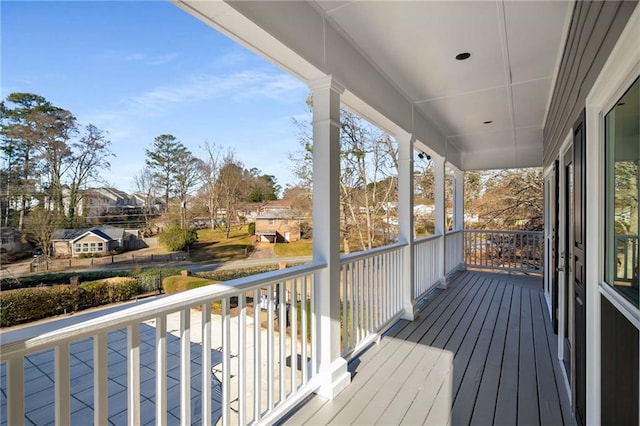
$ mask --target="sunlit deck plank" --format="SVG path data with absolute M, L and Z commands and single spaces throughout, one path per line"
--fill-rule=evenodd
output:
M 420 317 L 414 322 L 401 321 L 375 345 L 350 363 L 354 381 L 335 399 L 329 402 L 316 397 L 282 422 L 288 424 L 408 424 L 442 422 L 442 413 L 429 407 L 447 393 L 440 392 L 441 377 L 449 373 L 435 353 L 428 353 L 429 348 L 449 350 L 454 353 L 452 424 L 528 424 L 532 422 L 543 424 L 573 424 L 557 359 L 555 345 L 542 295 L 541 279 L 471 271 L 459 275 L 447 289 L 431 299 L 421 308 Z

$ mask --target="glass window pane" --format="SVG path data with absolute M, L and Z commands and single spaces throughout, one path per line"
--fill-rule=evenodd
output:
M 605 265 L 606 281 L 637 307 L 639 298 L 638 269 L 639 248 L 638 244 L 640 231 L 638 221 L 639 175 L 638 171 L 640 159 L 640 113 L 639 102 L 640 98 L 639 81 L 637 79 L 605 117 L 606 204 L 606 249 L 607 257 Z

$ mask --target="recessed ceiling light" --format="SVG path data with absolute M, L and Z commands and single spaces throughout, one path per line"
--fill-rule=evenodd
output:
M 471 55 L 469 52 L 463 52 L 456 55 L 455 59 L 460 61 L 468 59 Z
M 489 121 L 484 121 L 483 124 L 490 124 L 494 122 L 491 120 L 487 120 Z

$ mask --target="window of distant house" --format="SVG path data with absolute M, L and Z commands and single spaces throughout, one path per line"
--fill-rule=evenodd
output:
M 82 243 L 82 251 L 84 252 L 88 252 L 89 248 L 88 243 Z
M 75 244 L 74 245 L 74 252 L 81 252 L 82 246 L 82 244 L 81 243 L 77 243 Z
M 639 80 L 638 78 L 605 116 L 605 162 L 606 184 L 606 224 L 605 229 L 606 243 L 605 281 L 637 307 L 639 299 L 639 238 L 640 230 L 638 220 L 639 197 L 640 193 L 639 186 L 640 140 L 639 124 L 640 110 L 639 106 L 640 96 Z
M 102 242 L 98 242 L 97 245 L 97 251 L 104 251 L 104 246 Z

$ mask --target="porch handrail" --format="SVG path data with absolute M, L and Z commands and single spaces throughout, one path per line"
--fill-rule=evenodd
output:
M 222 359 L 220 385 L 222 422 L 243 424 L 269 417 L 277 410 L 306 396 L 310 391 L 310 385 L 317 372 L 317 346 L 314 327 L 309 328 L 309 320 L 315 317 L 314 274 L 327 266 L 323 261 L 308 264 L 181 292 L 86 320 L 79 314 L 77 323 L 51 331 L 51 324 L 35 325 L 15 332 L 4 333 L 0 348 L 0 361 L 7 363 L 8 424 L 21 424 L 24 420 L 24 358 L 27 354 L 53 349 L 55 372 L 55 419 L 57 424 L 70 424 L 70 343 L 91 337 L 93 341 L 93 362 L 94 424 L 106 424 L 108 415 L 107 334 L 115 330 L 127 329 L 127 410 L 129 424 L 140 424 L 140 326 L 144 321 L 155 320 L 156 342 L 154 350 L 156 387 L 156 422 L 166 423 L 167 407 L 167 317 L 171 314 L 180 314 L 180 377 L 181 422 L 191 423 L 191 309 L 199 308 L 202 314 L 201 403 L 203 424 L 211 424 L 212 384 L 212 334 L 211 303 L 221 301 L 221 346 L 218 350 Z M 253 297 L 254 311 L 253 326 L 248 319 L 246 296 Z M 231 326 L 231 297 L 237 298 L 237 324 Z M 232 387 L 230 371 L 232 351 L 239 367 Z M 267 330 L 263 329 L 258 301 L 264 302 L 267 313 Z M 231 419 L 231 401 L 238 400 L 237 418 Z M 264 396 L 262 379 L 267 376 L 267 390 Z M 266 357 L 267 373 L 261 370 Z M 266 335 L 266 345 L 260 343 Z
M 431 235 L 414 239 L 414 245 L 418 245 L 429 241 L 437 240 L 443 236 L 441 233 Z
M 20 330 L 20 340 L 8 340 L 4 334 L 0 347 L 0 362 L 5 361 L 14 356 L 43 349 L 55 342 L 61 340 L 76 340 L 92 336 L 102 332 L 107 332 L 133 324 L 148 320 L 180 310 L 230 297 L 262 287 L 268 284 L 284 281 L 303 275 L 309 274 L 326 267 L 326 263 L 317 262 L 274 271 L 266 272 L 258 275 L 231 280 L 227 282 L 193 289 L 158 298 L 158 299 L 95 318 L 42 334 L 37 331 L 43 326 L 36 325 Z
M 514 272 L 535 273 L 539 274 L 543 273 L 544 251 L 543 231 L 501 230 L 482 230 L 464 229 L 464 252 L 465 264 L 469 267 L 503 270 Z
M 381 254 L 394 251 L 400 248 L 405 247 L 409 244 L 400 242 L 389 245 L 378 247 L 368 250 L 350 253 L 341 255 L 340 260 L 341 264 L 352 262 L 362 259 L 369 258 Z
M 340 264 L 341 314 L 341 355 L 347 359 L 354 356 L 374 340 L 399 318 L 404 310 L 402 297 L 403 261 L 403 250 L 407 243 L 398 243 L 370 250 L 341 256 Z

